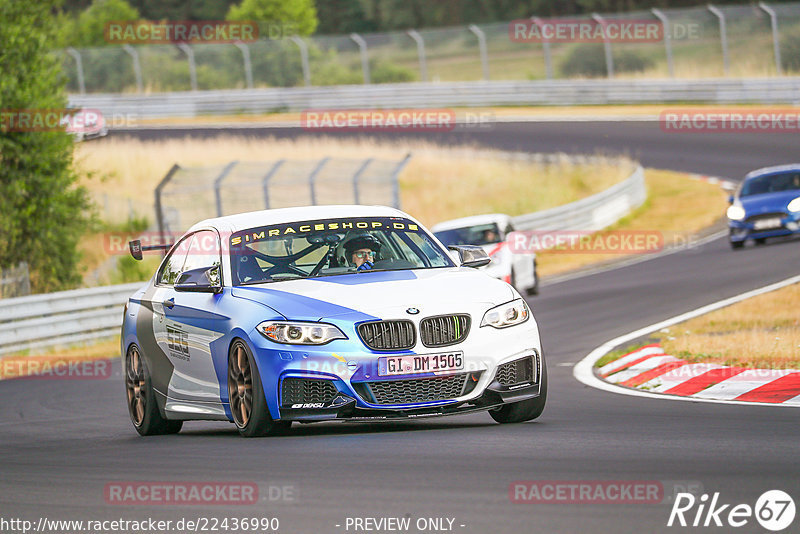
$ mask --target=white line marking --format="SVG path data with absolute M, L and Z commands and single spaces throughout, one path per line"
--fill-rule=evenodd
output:
M 741 401 L 709 399 L 652 393 L 639 390 L 626 388 L 605 382 L 594 375 L 593 370 L 594 363 L 616 347 L 622 344 L 667 327 L 765 293 L 771 292 L 796 283 L 800 282 L 800 274 L 784 280 L 725 299 L 704 306 L 645 327 L 613 339 L 596 348 L 592 351 L 573 368 L 573 375 L 580 383 L 602 390 L 625 395 L 679 401 L 700 402 L 747 405 L 792 407 L 785 403 L 762 403 Z

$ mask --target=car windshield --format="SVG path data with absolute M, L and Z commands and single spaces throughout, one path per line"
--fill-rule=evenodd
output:
M 367 217 L 317 220 L 263 226 L 236 232 L 230 238 L 230 259 L 234 285 L 244 285 L 314 277 L 358 273 L 368 276 L 370 272 L 448 267 L 455 266 L 448 254 L 437 245 L 419 225 L 405 218 L 393 217 Z
M 435 232 L 436 237 L 446 246 L 457 245 L 486 245 L 498 243 L 502 241 L 500 232 L 496 223 L 483 224 Z
M 740 195 L 742 197 L 768 193 L 788 191 L 796 190 L 800 190 L 800 172 L 796 171 L 792 172 L 766 175 L 755 177 L 744 182 Z

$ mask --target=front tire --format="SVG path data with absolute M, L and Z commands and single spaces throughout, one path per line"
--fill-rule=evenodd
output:
M 130 416 L 133 424 L 138 433 L 143 436 L 171 434 L 177 433 L 181 430 L 183 422 L 179 420 L 169 420 L 163 417 L 158 407 L 148 367 L 137 346 L 133 343 L 127 350 L 125 358 L 125 377 L 127 401 Z
M 537 267 L 537 263 L 534 259 L 533 265 L 533 269 L 534 285 L 528 288 L 526 292 L 529 296 L 539 295 L 539 277 Z
M 542 413 L 545 407 L 547 394 L 547 371 L 544 359 L 542 359 L 542 371 L 540 393 L 538 397 L 522 401 L 505 405 L 498 409 L 489 412 L 490 416 L 497 422 L 502 424 L 517 423 L 533 420 L 539 417 Z
M 735 250 L 743 248 L 745 243 L 744 241 L 730 241 L 730 245 L 733 250 Z
M 241 340 L 237 339 L 231 346 L 229 354 L 228 377 L 228 392 L 231 412 L 236 426 L 240 434 L 245 437 L 259 437 L 279 433 L 288 429 L 292 422 L 276 421 L 271 418 L 268 409 L 259 372 L 254 359 L 247 345 Z

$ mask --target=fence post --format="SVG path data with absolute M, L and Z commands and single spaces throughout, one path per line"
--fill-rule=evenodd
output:
M 548 39 L 544 36 L 544 32 L 543 28 L 544 24 L 543 20 L 539 17 L 534 17 L 530 18 L 538 27 L 542 36 L 542 42 L 545 64 L 546 79 L 549 80 L 553 79 L 553 73 L 550 43 Z
M 197 90 L 197 82 L 196 67 L 194 55 L 193 51 L 191 47 L 185 43 L 180 43 L 176 46 L 181 50 L 187 55 L 189 65 L 190 75 L 190 82 L 192 90 L 195 91 Z
M 300 51 L 301 57 L 303 75 L 305 86 L 307 87 L 311 86 L 310 70 L 309 63 L 308 49 L 306 44 L 300 37 L 296 36 L 291 36 L 290 38 L 298 47 Z
M 724 13 L 716 7 L 710 4 L 707 7 L 709 11 L 717 17 L 719 21 L 720 35 L 723 58 L 724 75 L 728 77 L 730 69 L 728 49 L 726 29 L 726 21 Z
M 286 160 L 282 159 L 276 162 L 264 177 L 262 180 L 262 184 L 264 196 L 265 204 L 265 209 L 270 209 L 269 186 L 269 181 L 277 172 Z
M 606 30 L 606 23 L 603 17 L 596 13 L 593 13 L 591 18 L 603 26 L 604 32 L 604 44 L 605 58 L 607 70 L 607 75 L 609 79 L 614 78 L 614 65 L 613 56 L 610 39 Z
M 428 80 L 425 45 L 422 37 L 416 30 L 412 29 L 406 32 L 408 36 L 412 38 L 416 42 L 420 69 L 420 77 L 423 82 Z
M 675 78 L 671 41 L 671 29 L 669 20 L 665 14 L 660 10 L 652 7 L 651 12 L 659 19 L 663 26 L 664 36 L 664 40 L 667 64 L 670 77 Z
M 362 66 L 363 82 L 365 85 L 370 84 L 370 74 L 367 44 L 365 40 L 361 36 L 356 33 L 351 33 L 349 37 L 358 45 L 360 51 L 360 55 Z
M 164 187 L 170 182 L 174 174 L 180 169 L 180 165 L 174 164 L 157 186 L 154 192 L 155 196 L 155 205 L 156 215 L 159 231 L 159 237 L 161 238 L 161 242 L 164 243 L 165 239 L 165 224 L 161 199 L 161 195 Z M 163 253 L 166 254 L 166 249 Z
M 221 190 L 222 182 L 229 174 L 238 163 L 238 161 L 234 160 L 229 163 L 222 171 L 219 176 L 215 180 L 214 185 L 216 204 L 217 216 L 222 218 L 223 214 L 222 207 Z
M 783 74 L 782 69 L 782 65 L 780 47 L 778 28 L 778 22 L 777 15 L 774 10 L 762 1 L 758 4 L 760 8 L 768 14 L 770 18 L 773 40 L 774 53 L 776 64 L 776 69 L 779 76 Z
M 68 47 L 65 51 L 75 59 L 76 65 L 77 74 L 79 90 L 80 94 L 86 94 L 85 85 L 84 74 L 81 55 L 76 49 L 72 47 Z
M 359 185 L 359 180 L 362 175 L 366 169 L 373 160 L 373 158 L 367 158 L 362 164 L 354 174 L 353 177 L 353 182 L 354 204 L 360 204 Z
M 483 79 L 487 81 L 490 79 L 489 70 L 488 55 L 485 36 L 484 32 L 475 24 L 471 24 L 468 28 L 478 39 L 479 49 L 483 73 Z
M 409 152 L 405 157 L 398 165 L 392 173 L 392 181 L 393 203 L 393 208 L 400 209 L 399 181 L 399 174 L 406 166 L 410 160 L 413 155 Z
M 123 47 L 124 51 L 130 55 L 132 59 L 133 63 L 133 67 L 136 84 L 138 93 L 143 93 L 143 83 L 141 67 L 139 55 L 137 50 L 128 44 L 124 44 Z
M 315 188 L 315 181 L 317 176 L 322 169 L 328 162 L 332 158 L 326 157 L 319 161 L 319 162 L 312 172 L 308 176 L 310 192 L 311 201 L 312 205 L 317 205 L 316 195 Z
M 245 72 L 246 84 L 248 89 L 253 89 L 253 79 L 252 70 L 251 59 L 248 46 L 240 41 L 232 43 L 242 52 Z

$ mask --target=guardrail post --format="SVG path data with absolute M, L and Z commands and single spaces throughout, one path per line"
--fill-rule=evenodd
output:
M 550 44 L 549 40 L 545 38 L 543 29 L 544 23 L 540 17 L 531 17 L 531 19 L 538 27 L 542 36 L 542 42 L 545 64 L 546 79 L 549 80 L 553 79 L 553 71 Z
M 370 72 L 368 55 L 367 44 L 365 40 L 361 36 L 356 33 L 351 33 L 349 37 L 359 46 L 360 56 L 362 66 L 363 82 L 365 85 L 370 84 Z
M 710 4 L 707 7 L 709 11 L 717 17 L 719 21 L 720 35 L 723 58 L 723 67 L 725 76 L 728 76 L 730 71 L 729 58 L 726 28 L 726 21 L 724 13 L 720 9 Z
M 758 4 L 761 9 L 769 15 L 771 24 L 775 60 L 777 73 L 779 76 L 783 74 L 782 69 L 780 46 L 778 28 L 778 21 L 776 12 L 763 1 Z
M 174 164 L 157 186 L 154 193 L 155 195 L 155 205 L 156 217 L 159 230 L 159 235 L 162 241 L 162 244 L 165 244 L 165 224 L 161 199 L 161 195 L 164 188 L 171 180 L 175 173 L 180 169 L 180 165 Z M 166 254 L 166 250 L 164 250 L 164 254 Z
M 77 74 L 79 90 L 80 94 L 85 94 L 86 91 L 85 86 L 84 74 L 81 55 L 76 49 L 72 47 L 68 47 L 66 50 L 67 53 L 75 59 L 76 65 Z
M 262 180 L 263 194 L 264 192 L 265 209 L 270 209 L 269 184 L 270 179 L 276 174 L 285 161 L 286 160 L 282 159 L 276 162 L 264 177 Z
M 187 55 L 189 65 L 190 75 L 190 79 L 191 89 L 196 92 L 197 88 L 197 79 L 195 59 L 193 51 L 191 47 L 185 43 L 180 43 L 176 46 L 181 50 Z
M 359 180 L 361 176 L 369 165 L 373 160 L 373 158 L 367 158 L 362 164 L 357 171 L 353 174 L 353 182 L 354 204 L 360 204 L 359 185 Z
M 413 155 L 409 152 L 393 171 L 391 179 L 392 179 L 393 208 L 400 209 L 399 180 L 399 174 L 406 166 L 410 160 Z
M 488 56 L 485 35 L 483 31 L 475 24 L 471 24 L 468 28 L 478 39 L 479 49 L 483 73 L 483 79 L 487 81 L 490 79 L 489 70 Z
M 245 72 L 246 84 L 248 89 L 253 89 L 253 79 L 251 59 L 250 55 L 249 48 L 246 44 L 240 41 L 232 43 L 242 52 L 243 57 L 244 67 Z
M 317 176 L 322 169 L 328 162 L 332 158 L 326 157 L 319 161 L 319 162 L 312 172 L 309 175 L 309 184 L 311 201 L 312 205 L 317 205 L 315 187 L 315 181 Z
M 421 81 L 428 81 L 425 46 L 423 37 L 415 30 L 411 29 L 406 32 L 408 36 L 412 38 L 416 42 L 420 72 Z
M 603 26 L 604 32 L 604 44 L 605 58 L 607 70 L 607 75 L 609 79 L 614 78 L 614 65 L 613 56 L 610 39 L 606 30 L 607 26 L 603 17 L 596 13 L 593 13 L 591 18 Z
M 309 63 L 308 49 L 306 44 L 300 37 L 296 36 L 291 36 L 290 40 L 298 46 L 301 56 L 302 69 L 305 86 L 307 87 L 311 86 L 310 70 Z
M 659 20 L 662 24 L 664 33 L 664 41 L 667 64 L 670 77 L 674 78 L 675 76 L 671 40 L 671 29 L 669 20 L 665 14 L 660 10 L 656 8 L 652 8 L 651 11 Z
M 133 65 L 134 74 L 138 93 L 143 93 L 143 83 L 141 67 L 139 55 L 137 50 L 128 44 L 124 44 L 123 47 L 124 51 L 130 55 L 132 59 Z
M 228 176 L 233 169 L 239 162 L 235 160 L 229 163 L 222 171 L 219 176 L 215 180 L 214 185 L 216 205 L 217 214 L 218 218 L 223 216 L 222 206 L 221 189 L 222 183 L 224 179 Z

